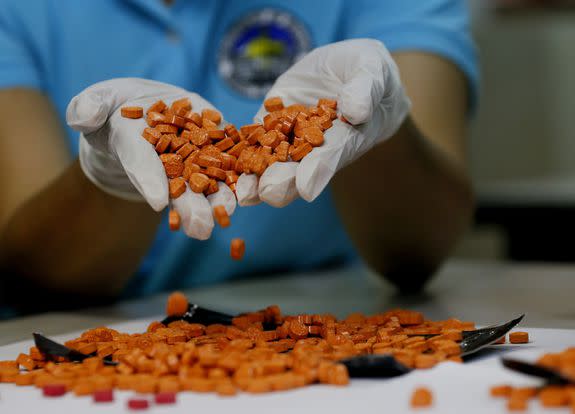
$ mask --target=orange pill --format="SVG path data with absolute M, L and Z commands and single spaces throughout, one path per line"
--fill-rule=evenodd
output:
M 199 128 L 197 128 L 190 131 L 190 139 L 191 143 L 199 147 L 200 147 L 209 143 L 210 139 L 206 130 Z
M 333 109 L 325 105 L 322 105 L 318 107 L 318 114 L 323 117 L 324 115 L 328 116 L 330 120 L 336 119 L 337 117 L 337 112 Z
M 209 167 L 213 167 L 220 168 L 222 163 L 221 160 L 213 156 L 203 153 L 198 156 L 196 163 L 199 165 L 206 168 Z
M 303 129 L 301 137 L 309 143 L 313 147 L 321 146 L 324 141 L 324 135 L 322 131 L 319 127 L 315 126 L 311 126 Z
M 189 184 L 192 191 L 196 193 L 203 193 L 208 187 L 210 183 L 210 178 L 206 175 L 202 173 L 192 173 L 189 180 Z
M 306 338 L 309 332 L 308 327 L 303 323 L 296 319 L 295 319 L 290 322 L 290 323 L 288 327 L 289 331 L 288 332 L 290 337 L 297 340 L 299 339 Z
M 506 398 L 510 397 L 512 391 L 512 387 L 509 385 L 497 385 L 499 386 L 494 386 L 490 388 L 490 395 L 493 397 L 502 397 Z
M 150 112 L 154 112 L 161 113 L 167 108 L 167 106 L 164 101 L 160 100 L 158 100 L 147 109 L 146 113 L 149 114 Z
M 264 101 L 264 107 L 268 112 L 272 112 L 281 110 L 285 107 L 284 106 L 282 99 L 279 97 L 270 97 Z
M 183 98 L 173 101 L 170 109 L 173 113 L 177 113 L 181 111 L 190 111 L 192 108 L 192 104 L 189 98 Z
M 184 163 L 182 157 L 177 154 L 166 153 L 168 154 L 161 154 L 160 159 L 163 163 L 166 174 L 169 178 L 176 178 L 181 176 L 183 172 L 184 168 Z
M 155 147 L 156 152 L 159 153 L 164 153 L 168 148 L 170 144 L 171 140 L 170 135 L 168 134 L 163 134 L 158 141 Z
M 421 408 L 430 407 L 433 402 L 433 397 L 431 392 L 428 388 L 420 387 L 415 389 L 412 395 L 411 400 L 411 408 Z
M 226 172 L 222 169 L 216 167 L 210 166 L 205 169 L 205 174 L 210 177 L 216 179 L 220 181 L 225 181 L 227 177 Z
M 170 230 L 175 231 L 179 230 L 181 223 L 181 218 L 179 214 L 176 210 L 170 210 L 168 220 L 169 222 L 169 226 Z
M 211 139 L 218 140 L 222 140 L 225 138 L 225 134 L 224 130 L 216 129 L 211 129 L 213 130 L 208 130 L 208 137 Z
M 224 227 L 229 227 L 231 223 L 230 218 L 224 206 L 223 205 L 219 205 L 214 207 L 213 212 L 214 217 L 217 222 L 221 227 L 226 228 Z
M 292 146 L 290 150 L 290 156 L 293 161 L 301 161 L 307 154 L 313 150 L 313 148 L 308 142 L 304 142 L 304 143 L 296 147 Z
M 259 126 L 253 130 L 247 137 L 246 139 L 250 145 L 253 145 L 257 143 L 260 139 L 266 132 L 266 131 L 263 127 Z
M 284 162 L 288 160 L 289 149 L 290 145 L 287 141 L 283 141 L 279 143 L 277 147 L 275 147 L 274 152 L 277 156 L 278 160 Z
M 541 405 L 545 407 L 557 407 L 566 406 L 569 401 L 569 397 L 567 393 L 563 387 L 557 386 L 546 386 L 540 391 L 538 396 L 540 401 Z
M 121 116 L 125 118 L 136 119 L 142 118 L 143 116 L 143 108 L 138 106 L 126 106 L 121 108 Z
M 173 199 L 177 198 L 185 192 L 186 186 L 186 180 L 182 177 L 176 177 L 178 178 L 169 179 L 169 197 Z
M 317 105 L 318 108 L 325 105 L 325 106 L 335 110 L 337 109 L 337 101 L 334 99 L 332 99 L 322 98 L 318 100 Z
M 152 111 L 147 114 L 146 123 L 151 127 L 155 127 L 159 124 L 161 124 L 165 123 L 165 117 L 162 113 Z
M 193 173 L 197 173 L 201 171 L 201 168 L 196 164 L 190 163 L 192 164 L 185 164 L 184 170 L 182 174 L 182 176 L 187 182 L 190 178 Z
M 529 341 L 529 337 L 528 332 L 518 331 L 514 332 L 509 333 L 509 342 L 512 344 L 521 344 L 528 343 Z
M 149 127 L 146 127 L 142 133 L 142 137 L 144 138 L 150 143 L 155 146 L 161 137 L 162 136 L 161 132 Z
M 246 137 L 250 135 L 254 130 L 260 127 L 261 127 L 261 125 L 257 123 L 253 123 L 255 124 L 250 124 L 241 126 L 240 129 L 240 134 L 242 137 Z
M 204 191 L 204 195 L 208 196 L 209 195 L 213 194 L 219 191 L 219 188 L 215 179 L 210 179 L 208 186 Z
M 169 316 L 182 316 L 187 312 L 189 307 L 189 303 L 185 295 L 181 292 L 174 292 L 169 295 L 167 302 L 166 309 L 166 314 Z
M 175 152 L 188 142 L 188 140 L 182 137 L 175 134 L 171 134 L 170 150 L 171 152 Z
M 198 127 L 201 127 L 202 125 L 202 115 L 196 112 L 188 112 L 185 117 L 187 119 L 188 119 L 194 124 Z
M 243 150 L 247 148 L 249 145 L 247 141 L 243 140 L 241 141 L 240 141 L 227 151 L 227 153 L 237 158 L 239 157 Z
M 202 128 L 207 131 L 217 130 L 218 128 L 217 124 L 209 119 L 205 118 L 202 118 L 202 123 L 201 128 Z
M 507 409 L 510 411 L 525 411 L 527 408 L 527 401 L 526 399 L 518 398 L 510 398 L 507 402 Z
M 274 129 L 286 135 L 290 134 L 293 129 L 295 125 L 295 121 L 291 119 L 287 118 L 283 118 L 274 127 Z
M 232 184 L 236 183 L 239 177 L 236 172 L 232 170 L 228 170 L 227 172 L 226 170 L 226 178 L 225 182 L 228 186 Z
M 179 128 L 183 128 L 185 125 L 187 121 L 183 117 L 173 114 L 166 116 L 166 123 L 175 126 Z
M 240 138 L 239 133 L 236 127 L 232 124 L 229 124 L 224 127 L 224 129 L 226 136 L 232 139 L 234 143 L 238 142 Z
M 16 360 L 20 366 L 24 367 L 26 370 L 31 371 L 35 368 L 36 364 L 36 363 L 32 358 L 25 354 L 21 353 L 20 353 Z
M 177 155 L 181 156 L 184 160 L 193 152 L 196 147 L 188 142 L 187 141 L 184 145 L 179 148 L 176 152 Z
M 175 134 L 178 132 L 178 128 L 174 125 L 166 124 L 159 124 L 155 126 L 155 129 L 162 133 L 163 134 Z
M 221 123 L 222 118 L 221 114 L 217 111 L 212 109 L 207 108 L 202 111 L 202 118 L 208 119 L 209 120 L 217 125 Z
M 244 240 L 239 238 L 236 238 L 231 241 L 230 250 L 230 254 L 233 260 L 240 260 L 243 258 L 245 251 L 245 244 Z
M 264 116 L 263 122 L 263 126 L 266 131 L 274 130 L 274 129 L 281 121 L 281 117 L 280 113 L 271 113 Z
M 279 134 L 279 132 L 275 130 L 271 130 L 267 132 L 264 135 L 259 138 L 259 142 L 262 146 L 266 146 L 271 148 L 274 149 L 281 143 L 279 142 L 284 142 L 286 141 L 281 141 Z
M 233 139 L 229 137 L 227 137 L 215 144 L 216 147 L 222 151 L 225 151 L 231 148 L 235 145 Z

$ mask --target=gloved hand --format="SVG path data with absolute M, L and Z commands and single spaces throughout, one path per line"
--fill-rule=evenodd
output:
M 398 69 L 389 52 L 381 42 L 370 39 L 356 39 L 335 43 L 315 49 L 296 63 L 278 78 L 266 97 L 280 96 L 286 106 L 295 103 L 315 106 L 319 98 L 337 99 L 339 111 L 351 124 L 336 119 L 330 129 L 326 131 L 324 144 L 313 149 L 300 163 L 290 162 L 277 162 L 270 166 L 259 179 L 254 175 L 241 175 L 236 185 L 239 205 L 253 205 L 262 200 L 276 207 L 285 206 L 299 196 L 311 202 L 320 194 L 337 171 L 353 161 L 377 144 L 392 136 L 402 124 L 410 109 L 410 102 L 401 83 Z M 262 105 L 254 120 L 260 124 L 267 112 Z
M 187 97 L 192 101 L 192 111 L 200 112 L 205 108 L 215 109 L 210 103 L 198 95 L 177 87 L 159 82 L 135 78 L 120 78 L 94 84 L 72 99 L 67 109 L 67 122 L 69 126 L 80 132 L 80 163 L 83 171 L 92 182 L 105 192 L 127 200 L 140 201 L 147 201 L 154 210 L 159 211 L 165 208 L 169 203 L 168 182 L 163 165 L 152 145 L 141 137 L 141 133 L 147 125 L 145 119 L 129 119 L 121 117 L 120 108 L 124 106 L 141 106 L 145 109 L 161 98 L 169 105 L 176 99 Z M 191 237 L 203 240 L 209 238 L 214 225 L 212 209 L 216 205 L 224 205 L 228 214 L 233 214 L 236 206 L 236 199 L 232 191 L 223 183 L 218 183 L 220 190 L 206 198 L 203 194 L 193 193 L 188 186 L 183 195 L 172 201 L 173 207 L 180 215 L 184 232 Z

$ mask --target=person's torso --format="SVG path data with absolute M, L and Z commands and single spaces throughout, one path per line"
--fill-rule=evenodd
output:
M 43 87 L 52 99 L 64 124 L 65 111 L 69 100 L 87 86 L 106 79 L 126 76 L 154 79 L 179 86 L 202 95 L 222 112 L 227 121 L 240 125 L 251 122 L 261 103 L 262 94 L 275 78 L 296 59 L 311 48 L 338 40 L 343 0 L 324 1 L 294 0 L 287 2 L 268 0 L 234 1 L 176 1 L 168 8 L 159 0 L 100 0 L 93 2 L 79 2 L 75 0 L 43 0 L 30 12 L 44 15 L 33 20 L 40 23 L 28 29 L 30 46 L 42 72 Z M 140 270 L 127 289 L 128 295 L 150 292 L 269 272 L 313 268 L 349 260 L 354 254 L 336 212 L 328 189 L 315 202 L 309 203 L 299 200 L 282 209 L 261 205 L 237 209 L 232 218 L 232 226 L 226 229 L 216 227 L 209 241 L 191 240 L 181 233 L 169 233 L 166 220 L 160 225 L 157 237 Z M 235 236 L 246 240 L 246 253 L 243 261 L 237 263 L 229 258 L 229 242 Z M 67 128 L 71 153 L 77 154 L 77 133 Z

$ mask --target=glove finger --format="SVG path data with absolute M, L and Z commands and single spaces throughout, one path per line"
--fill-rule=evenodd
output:
M 373 62 L 366 67 L 358 67 L 350 79 L 343 86 L 340 92 L 338 102 L 338 107 L 343 116 L 352 124 L 356 125 L 364 123 L 371 119 L 373 113 L 376 107 L 381 101 L 384 95 L 383 72 L 383 66 L 381 62 Z
M 299 195 L 304 199 L 309 202 L 313 201 L 325 188 L 335 173 L 347 163 L 356 158 L 367 150 L 362 143 L 361 133 L 357 128 L 344 123 L 338 120 L 335 120 L 332 127 L 325 134 L 325 141 L 322 146 L 314 148 L 308 155 L 303 158 L 298 167 L 296 177 L 296 185 Z
M 212 213 L 212 209 L 206 197 L 202 194 L 193 192 L 186 186 L 185 192 L 177 198 L 172 201 L 173 208 L 178 212 L 181 218 L 182 228 L 185 234 L 193 238 L 200 240 L 207 240 L 211 235 L 214 224 Z
M 250 206 L 259 204 L 261 201 L 258 194 L 258 179 L 257 175 L 253 174 L 241 174 L 236 183 L 236 194 L 239 206 Z
M 66 117 L 67 124 L 72 128 L 85 134 L 90 134 L 101 128 L 105 123 L 116 104 L 117 99 L 115 90 L 110 87 L 100 87 L 102 88 L 88 89 L 77 95 L 71 100 L 67 108 Z
M 260 199 L 270 205 L 276 207 L 283 207 L 287 205 L 297 198 L 298 194 L 296 186 L 296 176 L 298 164 L 294 162 L 276 162 L 269 167 L 260 178 L 258 190 Z
M 229 217 L 234 213 L 237 204 L 236 197 L 232 190 L 224 183 L 220 181 L 218 181 L 219 190 L 216 192 L 207 196 L 207 198 L 213 210 L 213 208 L 219 205 L 223 205 Z
M 166 207 L 168 200 L 168 183 L 163 165 L 153 145 L 141 137 L 141 131 L 146 127 L 144 119 L 134 120 L 127 120 L 120 117 L 119 113 L 113 113 L 111 121 L 111 125 L 122 122 L 122 128 L 112 127 L 108 145 L 113 149 L 112 153 L 116 155 L 130 180 L 154 210 L 159 211 Z

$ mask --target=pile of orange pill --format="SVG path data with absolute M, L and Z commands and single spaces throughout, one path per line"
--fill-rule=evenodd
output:
M 474 329 L 474 324 L 453 319 L 441 321 L 429 321 L 419 312 L 397 309 L 369 316 L 357 312 L 339 320 L 330 314 L 317 314 L 283 315 L 277 306 L 270 306 L 263 310 L 236 316 L 230 326 L 216 324 L 206 325 L 178 320 L 165 325 L 160 322 L 151 322 L 146 332 L 130 334 L 104 327 L 89 330 L 64 344 L 90 357 L 81 362 L 69 362 L 59 358 L 54 359 L 42 354 L 35 346 L 27 354 L 21 353 L 15 361 L 0 361 L 0 381 L 22 386 L 33 385 L 37 387 L 56 386 L 81 396 L 114 389 L 131 390 L 140 393 L 176 393 L 181 391 L 214 392 L 223 396 L 233 395 L 240 391 L 255 393 L 286 390 L 317 383 L 345 386 L 350 381 L 347 369 L 339 360 L 363 354 L 389 354 L 407 366 L 420 369 L 430 368 L 443 361 L 461 361 L 459 345 L 463 331 Z M 186 312 L 188 303 L 184 295 L 176 292 L 169 297 L 166 311 L 170 316 L 181 315 Z M 105 356 L 119 363 L 115 366 L 108 366 L 103 363 Z
M 507 407 L 509 411 L 527 411 L 529 400 L 534 399 L 538 400 L 541 406 L 546 408 L 569 407 L 575 414 L 575 385 L 548 385 L 540 387 L 514 387 L 510 385 L 505 384 L 493 386 L 490 390 L 490 395 L 494 397 L 507 399 Z M 536 363 L 541 366 L 555 370 L 566 378 L 575 383 L 575 348 L 568 348 L 560 353 L 546 353 L 539 358 Z
M 243 173 L 261 176 L 269 166 L 276 162 L 300 161 L 315 147 L 324 143 L 324 131 L 332 126 L 332 121 L 336 118 L 337 101 L 330 99 L 319 99 L 315 107 L 296 104 L 285 107 L 281 98 L 272 96 L 263 103 L 268 113 L 263 120 L 263 124 L 256 123 L 242 126 L 238 129 L 232 124 L 222 125 L 222 115 L 211 108 L 194 113 L 191 101 L 185 98 L 174 101 L 169 106 L 160 99 L 146 110 L 146 120 L 148 127 L 143 130 L 142 137 L 154 146 L 164 166 L 168 181 L 170 198 L 175 199 L 182 195 L 188 186 L 193 192 L 209 195 L 218 191 L 218 181 L 225 182 L 233 192 L 239 176 Z M 144 107 L 121 107 L 121 116 L 131 119 L 138 119 L 144 117 Z M 226 227 L 230 225 L 230 220 L 223 206 L 215 206 L 214 217 L 219 226 Z M 178 212 L 172 209 L 169 214 L 169 225 L 172 230 L 179 229 L 181 221 Z M 243 252 L 232 244 L 232 258 L 240 260 Z

